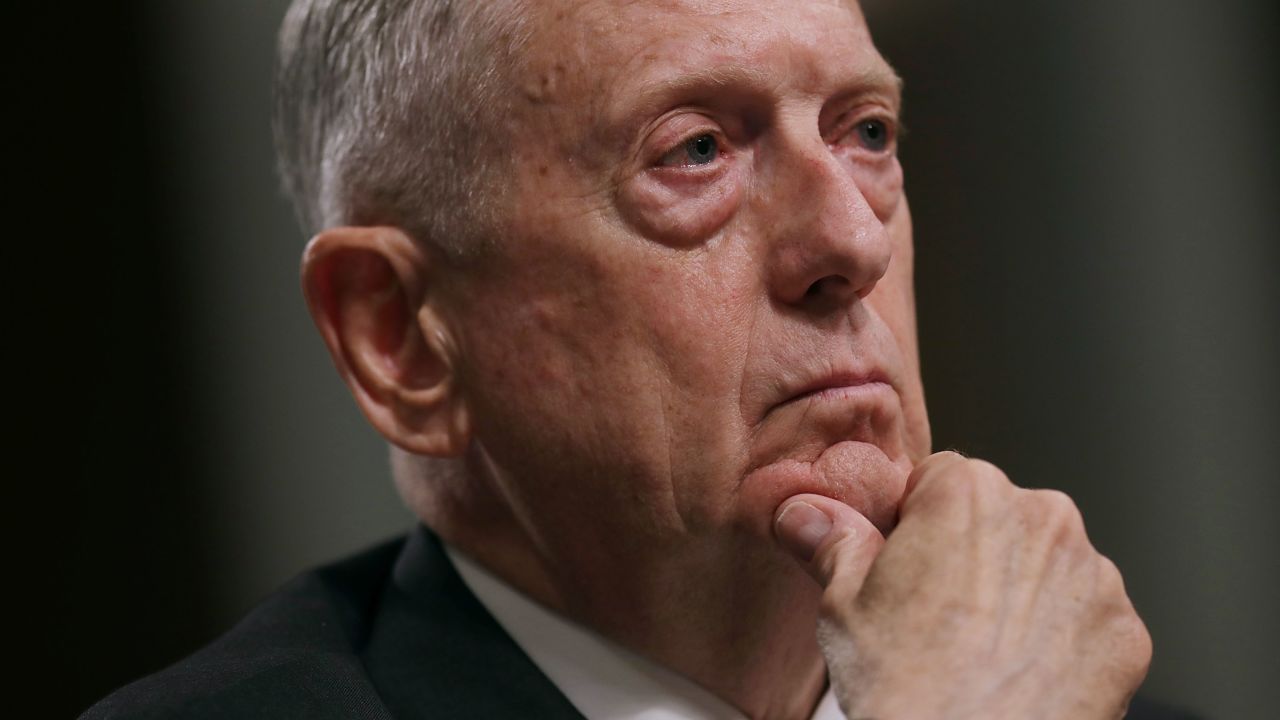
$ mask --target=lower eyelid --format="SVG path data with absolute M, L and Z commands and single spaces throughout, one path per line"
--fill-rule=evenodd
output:
M 727 171 L 727 165 L 718 158 L 714 162 L 703 164 L 691 164 L 666 166 L 660 165 L 650 168 L 650 172 L 657 173 L 658 177 L 673 181 L 686 180 L 694 182 L 708 182 Z

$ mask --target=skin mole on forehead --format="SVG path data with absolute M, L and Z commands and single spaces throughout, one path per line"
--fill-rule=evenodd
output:
M 566 68 L 563 62 L 557 61 L 550 67 L 538 72 L 524 84 L 523 89 L 524 96 L 532 103 L 537 104 L 553 102 L 557 92 L 564 84 L 564 79 L 566 72 Z

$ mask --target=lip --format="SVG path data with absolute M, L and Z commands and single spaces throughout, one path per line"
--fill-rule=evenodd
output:
M 789 395 L 774 407 L 780 407 L 809 399 L 822 400 L 835 400 L 875 390 L 892 389 L 892 385 L 886 373 L 878 370 L 865 372 L 840 372 L 817 377 L 790 391 Z
M 861 449 L 851 455 L 843 450 L 838 456 L 848 458 L 866 450 L 865 445 L 873 445 L 886 457 L 900 456 L 899 437 L 901 430 L 901 400 L 891 367 L 869 362 L 824 362 L 815 357 L 807 367 L 799 366 L 799 372 L 788 373 L 778 385 L 769 405 L 759 418 L 750 461 L 753 468 L 762 468 L 781 461 L 813 462 L 835 447 L 851 441 Z

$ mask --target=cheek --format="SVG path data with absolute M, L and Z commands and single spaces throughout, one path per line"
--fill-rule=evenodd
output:
M 500 466 L 526 477 L 557 478 L 611 478 L 611 482 L 575 492 L 575 498 L 596 508 L 626 503 L 651 526 L 647 529 L 713 526 L 731 505 L 728 498 L 744 464 L 743 427 L 737 403 L 750 317 L 742 302 L 745 292 L 734 291 L 728 278 L 718 278 L 698 260 L 679 262 L 664 252 L 618 264 L 629 271 L 590 283 L 596 290 L 556 294 L 524 288 L 490 297 L 489 308 L 472 325 L 481 329 L 467 344 L 478 364 L 469 384 L 478 394 L 477 434 Z
M 583 358 L 575 351 L 573 338 L 558 330 L 559 298 L 529 298 L 521 302 L 508 303 L 491 294 L 467 323 L 468 332 L 464 343 L 466 391 L 475 408 L 477 431 L 486 444 L 503 443 L 531 433 L 537 435 L 536 444 L 546 445 L 551 441 L 545 431 L 572 421 L 574 416 L 570 408 L 593 393 L 594 379 L 580 370 Z
M 868 302 L 889 329 L 902 358 L 902 398 L 905 424 L 904 429 L 906 446 L 912 461 L 918 461 L 931 451 L 931 437 L 919 364 L 913 274 L 914 263 L 911 220 L 905 197 L 901 196 L 896 209 L 885 225 L 895 249 L 887 272 L 868 298 Z
M 632 295 L 645 301 L 636 303 L 638 311 L 636 321 L 648 328 L 650 344 L 669 377 L 670 384 L 695 404 L 717 403 L 727 405 L 737 403 L 750 342 L 763 295 L 757 265 L 748 244 L 732 233 L 725 233 L 712 250 L 657 254 L 649 267 L 649 274 L 637 273 Z
M 888 225 L 896 221 L 897 217 L 904 207 L 903 196 L 903 172 L 897 156 L 890 156 L 879 162 L 870 164 L 854 163 L 851 172 L 858 187 L 870 207 L 880 221 Z M 910 233 L 909 228 L 907 234 L 909 239 Z
M 684 407 L 705 406 L 714 398 L 723 396 L 728 374 L 738 341 L 731 310 L 733 295 L 709 277 L 696 261 L 680 262 L 665 251 L 634 253 L 593 260 L 561 254 L 553 264 L 527 258 L 520 282 L 497 282 L 470 299 L 464 351 L 470 363 L 467 385 L 481 402 L 497 436 L 536 432 L 547 443 L 550 434 L 563 432 L 565 438 L 553 444 L 583 441 L 588 445 L 617 444 L 638 455 L 651 451 L 655 424 L 665 424 L 657 436 L 679 440 L 699 424 Z M 626 242 L 600 233 L 600 242 Z M 654 452 L 665 459 L 669 449 Z
M 706 242 L 732 218 L 742 201 L 744 184 L 743 170 L 739 165 L 714 172 L 681 174 L 671 169 L 654 169 L 629 178 L 619 189 L 618 206 L 623 219 L 644 237 L 670 247 L 689 247 Z
M 507 455 L 516 459 L 523 453 L 539 454 L 539 447 L 551 452 L 565 442 L 555 435 L 569 436 L 580 432 L 578 418 L 614 383 L 604 376 L 602 367 L 619 364 L 613 353 L 627 346 L 626 323 L 608 290 L 609 280 L 597 258 L 581 252 L 548 252 L 555 233 L 545 233 L 513 247 L 511 255 L 493 263 L 493 269 L 468 280 L 456 304 L 460 313 L 456 321 L 465 391 L 475 410 L 477 433 L 486 445 L 512 444 Z M 620 368 L 618 376 L 624 379 L 631 374 Z M 538 225 L 536 216 L 529 224 Z
M 748 464 L 748 426 L 743 414 L 741 394 L 754 323 L 756 305 L 746 285 L 707 269 L 691 270 L 676 283 L 651 286 L 653 306 L 646 322 L 652 334 L 652 346 L 664 372 L 664 427 L 672 474 L 670 485 L 677 510 L 688 527 L 716 526 L 733 507 L 729 497 Z

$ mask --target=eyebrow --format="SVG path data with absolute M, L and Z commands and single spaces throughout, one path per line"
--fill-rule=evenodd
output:
M 651 82 L 625 104 L 626 113 L 636 115 L 636 111 L 670 103 L 676 99 L 719 88 L 767 88 L 776 84 L 776 78 L 768 71 L 759 68 L 738 65 L 707 68 Z M 901 104 L 903 80 L 889 64 L 883 60 L 851 73 L 839 81 L 835 96 L 861 92 L 881 92 L 888 95 L 895 104 Z
M 711 88 L 736 86 L 755 87 L 767 86 L 771 83 L 766 72 L 754 67 L 738 66 L 714 67 L 683 74 L 676 77 L 662 79 L 649 85 L 637 98 L 638 104 L 669 97 L 686 95 L 694 91 Z
M 901 103 L 904 83 L 902 78 L 887 60 L 882 58 L 882 65 L 877 66 L 866 75 L 874 76 L 869 79 L 870 84 L 880 84 L 890 88 L 896 102 Z
M 776 84 L 776 76 L 761 68 L 738 65 L 727 65 L 697 70 L 649 82 L 627 102 L 618 109 L 619 113 L 595 129 L 602 141 L 608 138 L 610 143 L 620 141 L 628 143 L 635 140 L 639 127 L 656 117 L 655 107 L 665 111 L 667 107 L 685 98 L 721 88 L 768 88 Z M 847 97 L 861 93 L 881 93 L 887 96 L 896 108 L 901 108 L 903 80 L 882 57 L 879 62 L 847 74 L 836 85 L 831 97 Z

